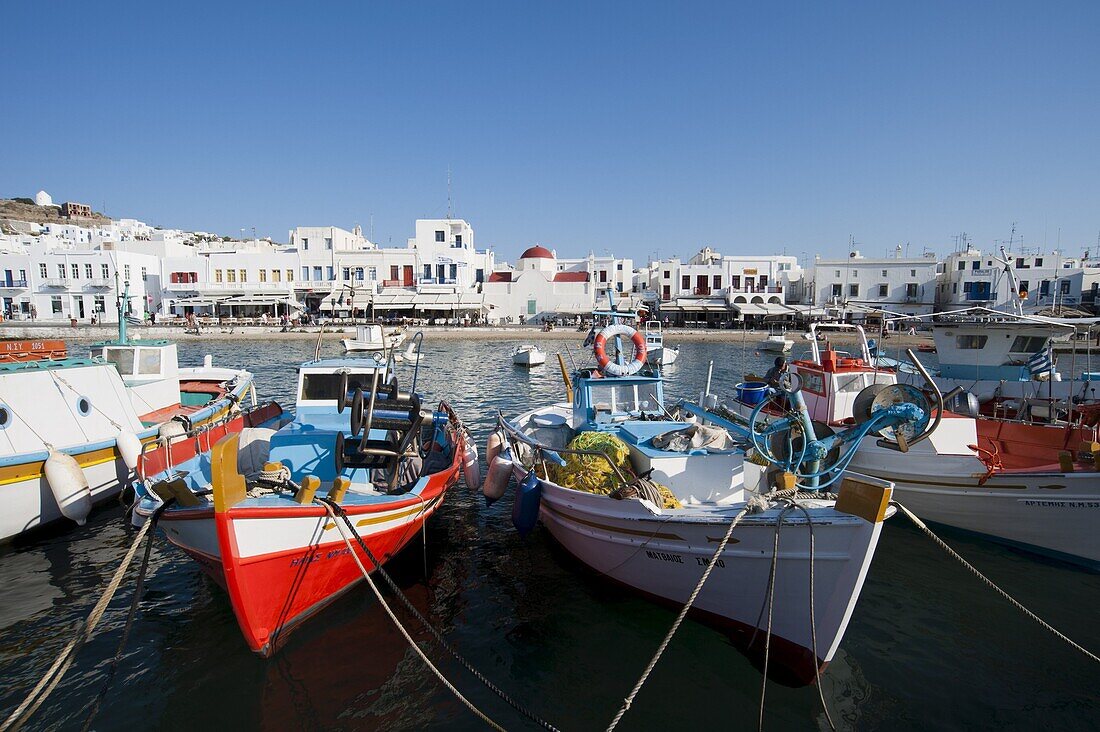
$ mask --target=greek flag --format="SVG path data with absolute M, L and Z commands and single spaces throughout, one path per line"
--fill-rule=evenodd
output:
M 1028 359 L 1027 364 L 1031 375 L 1034 376 L 1052 371 L 1054 365 L 1048 348 L 1034 354 Z
M 136 327 L 138 326 L 142 326 L 146 323 L 142 319 L 132 316 L 126 316 L 125 319 L 128 325 Z

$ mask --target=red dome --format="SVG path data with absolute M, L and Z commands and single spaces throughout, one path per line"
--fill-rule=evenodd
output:
M 521 254 L 520 259 L 539 258 L 544 258 L 553 259 L 554 255 L 547 249 L 541 246 L 536 245 L 527 249 Z

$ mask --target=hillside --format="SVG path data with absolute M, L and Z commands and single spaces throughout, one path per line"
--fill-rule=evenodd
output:
M 70 218 L 61 216 L 59 207 L 50 206 L 38 206 L 33 203 L 26 203 L 27 199 L 20 200 L 6 199 L 0 199 L 0 220 L 6 219 L 39 223 L 70 223 L 82 226 L 102 225 L 109 223 L 110 219 L 102 214 L 95 213 L 90 217 L 78 217 Z

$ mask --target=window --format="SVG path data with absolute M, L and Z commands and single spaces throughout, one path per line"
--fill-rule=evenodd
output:
M 599 270 L 599 282 L 603 283 L 607 283 L 607 270 Z
M 889 288 L 887 284 L 880 284 L 878 293 L 880 297 L 887 297 L 888 295 Z
M 908 283 L 906 286 L 906 298 L 916 298 L 918 295 L 918 285 L 915 283 Z
M 131 277 L 131 266 L 128 264 L 124 266 L 124 281 L 128 282 Z
M 263 283 L 267 282 L 267 270 L 262 268 L 258 272 L 259 282 Z
M 969 294 L 973 287 L 974 283 L 969 281 L 963 283 L 963 289 L 964 293 Z
M 455 236 L 455 246 L 457 247 L 461 247 L 463 242 L 461 234 Z
M 330 265 L 331 266 L 326 266 L 326 280 L 331 281 L 335 280 L 335 274 L 334 267 Z
M 1025 353 L 1030 354 L 1040 352 L 1046 347 L 1047 337 L 1043 336 L 1017 336 L 1009 349 L 1011 353 Z
M 480 283 L 484 282 L 484 268 L 477 268 L 475 271 L 475 282 Z
M 42 279 L 48 277 L 47 263 L 39 263 L 39 275 Z
M 312 268 L 313 278 L 311 278 L 315 281 L 322 281 L 322 266 L 315 266 Z
M 958 283 L 956 282 L 957 283 L 953 283 L 952 292 L 952 294 L 957 294 L 958 292 Z
M 351 267 L 342 267 L 342 280 L 346 281 L 351 279 Z
M 365 272 L 363 267 L 357 267 L 355 270 L 355 279 L 360 282 L 364 280 Z
M 836 278 L 840 278 L 841 276 L 841 271 L 839 270 L 835 270 L 834 273 L 834 277 Z
M 685 290 L 690 289 L 690 275 L 682 275 L 681 280 L 682 280 L 681 285 L 681 289 Z
M 51 306 L 53 314 L 62 314 L 62 300 L 61 296 L 51 296 Z
M 308 238 L 302 238 L 302 246 L 303 250 L 308 250 L 309 248 L 309 242 Z
M 432 279 L 432 270 L 430 264 L 424 264 L 424 279 Z M 391 272 L 392 276 L 391 279 L 397 279 L 397 275 L 394 273 L 397 267 L 392 267 Z
M 281 275 L 282 273 L 280 269 L 274 269 L 271 271 L 272 277 L 272 282 L 281 282 Z
M 1029 281 L 1023 280 L 1019 284 L 1020 293 L 1021 297 L 1025 297 L 1030 288 L 1029 285 Z
M 85 272 L 85 279 L 93 279 L 93 267 L 91 263 L 86 263 L 84 268 Z
M 1071 283 L 1068 279 L 1064 279 L 1060 281 L 1059 289 L 1061 294 L 1066 295 L 1070 293 L 1070 287 Z
M 622 271 L 623 267 L 623 263 L 621 262 L 620 262 L 616 264 L 616 267 L 617 271 Z
M 142 266 L 141 271 L 142 281 L 147 281 L 147 268 Z
M 78 264 L 74 263 L 71 266 L 72 279 L 79 279 L 80 275 L 79 271 L 80 269 Z
M 761 288 L 766 288 L 768 284 L 768 275 L 760 275 L 758 279 L 759 279 L 759 284 Z
M 333 241 L 331 237 L 324 238 L 325 250 L 333 250 Z
M 161 353 L 160 349 L 146 348 L 139 349 L 138 366 L 138 375 L 159 375 L 161 368 Z
M 94 312 L 99 313 L 105 313 L 105 297 L 101 295 L 95 295 L 94 298 Z
M 974 350 L 984 348 L 988 340 L 988 335 L 957 335 L 956 340 L 957 349 L 966 350 Z
M 731 275 L 731 289 L 735 290 L 739 290 L 741 287 L 741 277 L 738 275 Z
M 441 230 L 437 230 L 435 233 L 435 242 L 440 243 L 445 242 L 445 232 Z
M 1042 267 L 1043 265 L 1043 258 L 1036 258 L 1035 261 L 1035 267 Z
M 294 280 L 294 273 L 292 269 L 286 269 L 286 276 L 287 282 L 293 282 Z
M 368 270 L 368 274 L 370 281 L 377 281 L 377 269 L 374 267 L 370 267 Z
M 666 269 L 663 273 L 663 278 L 666 279 L 670 279 L 671 275 L 670 271 Z
M 537 309 L 536 300 L 532 299 L 527 301 L 527 315 L 534 315 L 537 313 Z
M 959 261 L 958 264 L 957 268 L 960 272 L 965 270 L 965 261 Z
M 859 293 L 859 284 L 849 284 L 849 295 L 852 297 L 858 297 Z
M 714 289 L 721 289 L 722 285 L 722 279 L 721 275 L 714 275 L 713 278 L 713 285 Z
M 227 277 L 227 283 L 236 283 L 236 269 L 229 269 L 226 271 Z
M 220 269 L 214 269 L 214 283 L 222 283 L 223 279 L 223 271 Z
M 399 280 L 399 265 L 390 265 L 390 280 Z M 426 264 L 425 269 L 425 277 L 430 277 L 430 267 Z
M 1025 259 L 1022 257 L 1017 257 L 1016 260 L 1016 268 L 1025 268 L 1025 263 L 1024 265 Z
M 66 277 L 66 269 L 64 263 L 58 263 L 57 266 L 58 273 L 60 278 L 65 279 Z
M 976 270 L 980 269 L 980 261 L 978 260 L 974 260 L 971 264 L 971 268 L 972 270 Z
M 858 278 L 858 270 L 852 268 L 851 273 L 851 277 L 854 278 Z
M 911 269 L 910 271 L 910 275 L 911 277 L 915 277 L 917 276 L 917 272 L 916 269 Z
M 109 265 L 105 263 L 101 265 L 101 274 L 102 278 L 106 279 L 110 279 L 110 274 Z
M 837 298 L 842 297 L 842 285 L 838 284 L 832 284 L 832 297 Z
M 301 268 L 302 280 L 309 280 L 309 268 L 304 266 Z
M 239 281 L 243 283 L 247 281 L 247 270 L 243 269 L 239 269 Z
M 132 375 L 134 371 L 134 358 L 136 349 L 128 348 L 109 348 L 105 350 L 104 358 L 109 362 L 115 364 L 116 368 L 121 375 L 128 376 Z

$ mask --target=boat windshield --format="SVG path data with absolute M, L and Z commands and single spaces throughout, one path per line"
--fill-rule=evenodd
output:
M 646 412 L 658 412 L 662 409 L 657 396 L 657 387 L 656 382 L 643 382 L 639 383 L 590 385 L 589 390 L 590 403 L 597 412 L 607 412 L 615 414 Z
M 134 374 L 135 349 L 129 348 L 108 348 L 104 350 L 104 358 L 109 362 L 113 363 L 120 374 L 126 376 Z
M 300 399 L 307 401 L 335 401 L 339 395 L 342 373 L 308 373 L 303 375 Z M 372 374 L 360 374 L 348 373 L 348 391 L 353 392 L 357 386 L 366 391 L 370 390 L 373 378 Z M 379 384 L 384 381 L 384 374 L 379 375 Z

